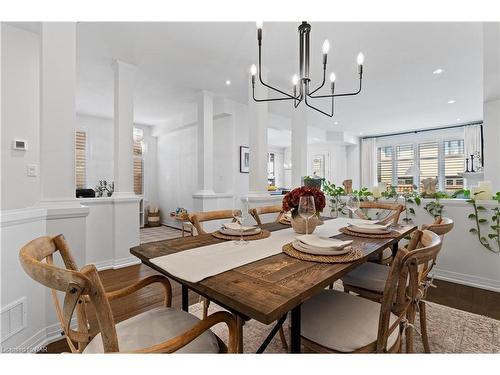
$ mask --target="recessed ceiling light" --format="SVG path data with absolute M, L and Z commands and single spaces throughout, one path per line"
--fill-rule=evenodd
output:
M 449 99 L 447 103 L 449 104 L 453 104 L 457 101 L 452 99 L 450 101 Z
M 231 85 L 231 81 L 230 80 L 226 80 L 225 83 L 227 85 Z
M 457 118 L 456 121 L 461 121 L 461 118 Z
M 444 69 L 440 68 L 439 68 L 435 70 L 434 69 L 433 74 L 438 75 L 443 73 L 444 71 Z
M 338 125 L 338 121 L 336 121 L 335 120 L 334 125 Z

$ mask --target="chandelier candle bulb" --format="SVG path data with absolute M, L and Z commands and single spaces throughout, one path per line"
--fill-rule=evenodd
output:
M 324 69 L 326 69 L 327 61 L 327 56 L 330 48 L 330 44 L 328 40 L 325 40 L 323 43 L 322 49 L 323 53 L 323 61 Z
M 297 74 L 294 74 L 292 78 L 292 82 L 295 87 L 298 84 L 299 80 L 299 78 Z
M 257 21 L 256 24 L 257 29 L 257 33 L 259 44 L 261 43 L 262 37 L 262 32 L 263 22 L 261 21 Z

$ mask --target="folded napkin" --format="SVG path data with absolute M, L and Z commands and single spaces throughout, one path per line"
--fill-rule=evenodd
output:
M 242 232 L 251 231 L 255 231 L 257 228 L 254 226 L 240 226 L 240 224 L 236 223 L 226 223 L 222 226 L 226 229 L 228 229 L 232 231 L 237 231 L 239 232 L 244 231 Z
M 390 230 L 388 228 L 391 224 L 392 223 L 381 225 L 383 224 L 369 223 L 363 224 L 359 224 L 349 223 L 349 229 L 355 231 L 365 233 L 386 233 Z
M 324 237 L 319 237 L 315 235 L 303 235 L 295 238 L 308 247 L 312 247 L 322 249 L 342 248 L 347 246 L 351 244 L 353 240 L 347 241 L 343 241 L 336 239 Z

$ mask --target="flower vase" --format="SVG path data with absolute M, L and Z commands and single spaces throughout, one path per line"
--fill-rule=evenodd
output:
M 295 232 L 299 234 L 306 234 L 306 220 L 299 215 L 291 218 L 291 225 Z M 315 229 L 318 224 L 318 218 L 316 215 L 311 218 L 308 221 L 307 230 L 308 228 L 307 234 L 311 234 Z

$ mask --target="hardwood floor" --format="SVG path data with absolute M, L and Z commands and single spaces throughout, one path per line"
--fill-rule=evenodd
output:
M 480 289 L 439 280 L 433 282 L 439 287 L 428 289 L 428 300 L 440 304 L 500 320 L 500 293 Z M 157 285 L 151 285 L 134 294 L 111 303 L 116 322 L 122 321 L 130 317 L 160 305 L 163 297 L 161 287 Z M 108 291 L 119 289 L 135 281 L 157 273 L 157 272 L 144 265 L 138 265 L 115 270 L 107 270 L 99 272 L 104 286 Z M 70 352 L 64 338 L 48 345 L 46 353 L 53 353 Z M 181 289 L 179 284 L 172 282 L 172 289 L 173 295 L 172 306 L 181 309 Z M 190 305 L 199 301 L 198 295 L 190 292 L 189 299 Z
M 427 300 L 440 304 L 473 313 L 490 317 L 495 319 L 500 320 L 500 293 L 440 280 L 433 280 L 437 288 L 429 288 Z

